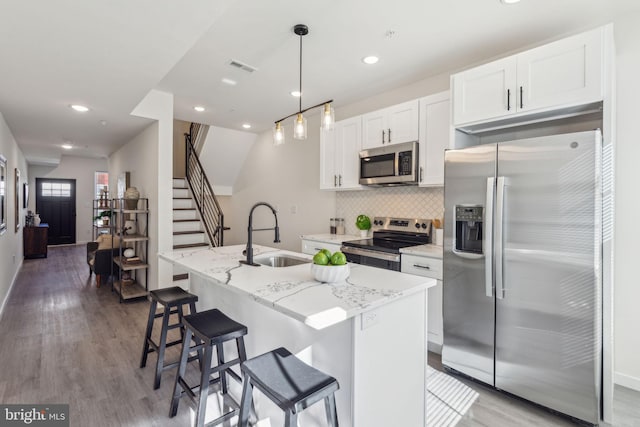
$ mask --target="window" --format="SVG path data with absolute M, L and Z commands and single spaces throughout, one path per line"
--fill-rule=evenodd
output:
M 67 183 L 51 182 L 46 182 L 46 181 L 42 183 L 42 191 L 41 195 L 45 197 L 71 197 L 71 184 Z
M 102 192 L 106 193 L 106 198 L 108 198 L 108 188 L 109 176 L 108 172 L 96 171 L 94 180 L 95 190 L 95 198 L 100 200 Z

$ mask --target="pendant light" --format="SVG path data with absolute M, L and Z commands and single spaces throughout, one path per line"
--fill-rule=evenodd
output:
M 303 110 L 302 107 L 302 37 L 308 34 L 309 31 L 307 25 L 299 24 L 293 27 L 293 32 L 299 36 L 299 108 L 297 112 L 275 122 L 275 126 L 273 130 L 273 137 L 274 145 L 279 145 L 284 144 L 285 140 L 282 122 L 286 119 L 295 116 L 293 123 L 293 138 L 296 140 L 305 140 L 307 137 L 307 120 L 302 114 L 316 107 L 324 106 L 323 113 L 321 119 L 321 128 L 329 130 L 333 128 L 333 123 L 335 122 L 334 111 L 331 105 L 333 100 L 326 101 Z

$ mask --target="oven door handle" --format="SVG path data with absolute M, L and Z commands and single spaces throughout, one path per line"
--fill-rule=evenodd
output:
M 373 258 L 389 261 L 396 262 L 400 262 L 400 255 L 364 249 L 347 246 L 341 246 L 341 252 L 345 253 Z

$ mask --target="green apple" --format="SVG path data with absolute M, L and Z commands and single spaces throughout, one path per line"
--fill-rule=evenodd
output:
M 347 262 L 346 257 L 342 252 L 338 251 L 331 256 L 331 257 L 330 261 L 332 265 L 345 265 Z
M 332 253 L 327 249 L 323 248 L 322 250 L 321 248 L 321 252 L 322 252 L 330 259 L 332 255 Z
M 321 265 L 327 265 L 329 262 L 329 258 L 324 252 L 320 251 L 313 258 L 313 260 L 314 264 Z

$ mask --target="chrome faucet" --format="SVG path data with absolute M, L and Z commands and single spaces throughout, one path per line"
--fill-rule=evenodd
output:
M 274 230 L 275 234 L 274 243 L 280 243 L 279 233 L 279 229 L 278 222 L 277 213 L 274 207 L 269 204 L 265 202 L 258 202 L 251 208 L 248 223 L 248 230 L 247 245 L 245 250 L 246 256 L 246 260 L 240 260 L 241 263 L 253 266 L 260 266 L 260 264 L 254 263 L 253 259 L 252 236 L 252 231 L 257 231 Z M 275 220 L 275 227 L 269 228 L 262 228 L 254 230 L 252 226 L 252 216 L 254 211 L 257 207 L 262 205 L 270 208 L 274 216 Z

